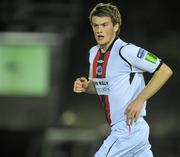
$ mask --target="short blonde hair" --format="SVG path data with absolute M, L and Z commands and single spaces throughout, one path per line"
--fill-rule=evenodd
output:
M 121 15 L 117 7 L 118 6 L 113 5 L 110 3 L 100 3 L 96 5 L 91 11 L 89 17 L 90 22 L 92 23 L 92 17 L 95 16 L 102 17 L 106 16 L 111 18 L 113 25 L 114 25 L 118 24 L 119 26 L 118 31 L 116 33 L 117 36 L 120 32 L 121 20 Z

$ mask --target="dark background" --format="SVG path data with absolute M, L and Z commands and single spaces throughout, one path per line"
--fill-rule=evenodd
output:
M 150 126 L 150 140 L 155 157 L 176 157 L 180 156 L 179 113 L 180 109 L 178 100 L 180 83 L 179 79 L 180 77 L 180 57 L 179 53 L 180 47 L 180 35 L 179 8 L 178 4 L 173 1 L 154 0 L 148 1 L 139 0 L 133 1 L 118 0 L 116 1 L 103 1 L 93 0 L 89 1 L 75 0 L 0 0 L 0 29 L 1 33 L 10 32 L 16 32 L 43 33 L 45 32 L 64 35 L 67 39 L 65 40 L 63 45 L 51 59 L 53 79 L 51 81 L 53 94 L 47 98 L 39 98 L 25 97 L 19 98 L 13 97 L 0 97 L 0 107 L 7 103 L 9 105 L 5 112 L 11 114 L 13 109 L 18 114 L 25 111 L 25 106 L 23 111 L 19 104 L 29 105 L 34 103 L 43 104 L 48 100 L 48 104 L 56 104 L 48 106 L 50 110 L 56 111 L 50 118 L 53 122 L 44 126 L 43 116 L 40 105 L 33 109 L 40 111 L 35 117 L 33 122 L 38 125 L 27 125 L 19 129 L 16 125 L 10 126 L 0 126 L 0 152 L 2 157 L 10 156 L 17 157 L 30 156 L 41 156 L 41 146 L 45 131 L 50 127 L 61 129 L 65 127 L 82 128 L 97 128 L 102 125 L 106 124 L 103 108 L 99 102 L 96 95 L 78 94 L 73 93 L 72 89 L 74 81 L 77 77 L 84 76 L 88 76 L 88 49 L 95 44 L 88 18 L 90 10 L 99 2 L 112 2 L 117 5 L 122 15 L 122 25 L 120 35 L 121 39 L 133 43 L 154 53 L 158 56 L 167 64 L 171 67 L 174 72 L 173 76 L 159 92 L 148 101 L 146 121 L 147 120 Z M 145 74 L 146 81 L 150 80 L 151 74 Z M 41 121 L 37 123 L 36 118 L 43 117 Z M 13 121 L 13 117 L 9 116 L 9 121 Z M 13 101 L 14 109 L 10 108 Z M 72 120 L 65 120 L 72 116 Z M 2 115 L 0 118 L 3 119 Z

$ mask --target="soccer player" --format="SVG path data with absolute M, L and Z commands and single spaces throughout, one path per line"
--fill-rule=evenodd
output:
M 89 78 L 81 77 L 76 79 L 73 89 L 75 93 L 80 93 L 84 92 L 94 94 L 98 94 L 100 100 L 104 106 L 107 120 L 111 128 L 111 133 L 104 141 L 100 149 L 96 152 L 95 157 L 152 157 L 153 155 L 149 141 L 149 127 L 147 123 L 143 118 L 146 114 L 146 101 L 150 98 L 163 86 L 173 73 L 169 66 L 168 66 L 159 58 L 152 53 L 143 48 L 131 43 L 127 43 L 118 36 L 120 31 L 121 21 L 121 16 L 117 7 L 109 3 L 99 3 L 91 10 L 89 18 L 97 44 L 89 50 L 89 55 L 90 69 L 89 74 Z M 146 86 L 143 76 L 144 72 L 152 73 L 152 77 Z

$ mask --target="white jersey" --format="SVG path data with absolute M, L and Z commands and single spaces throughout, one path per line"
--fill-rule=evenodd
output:
M 91 48 L 89 54 L 90 69 L 89 74 L 89 79 L 93 81 L 95 85 L 95 87 L 100 99 L 104 106 L 106 115 L 106 119 L 111 126 L 121 121 L 126 119 L 124 112 L 128 104 L 136 98 L 136 97 L 142 90 L 145 86 L 145 80 L 144 82 L 143 72 L 147 72 L 152 73 L 156 71 L 161 65 L 161 60 L 157 57 L 151 53 L 144 49 L 133 44 L 128 44 L 117 37 L 109 49 L 105 53 L 101 53 L 98 45 Z M 145 109 L 146 105 L 146 101 L 139 116 L 146 116 L 146 111 Z

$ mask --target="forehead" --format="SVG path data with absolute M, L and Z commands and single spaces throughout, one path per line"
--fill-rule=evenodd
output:
M 105 16 L 100 17 L 98 16 L 93 16 L 92 19 L 92 23 L 97 24 L 106 23 L 111 22 L 111 17 Z

